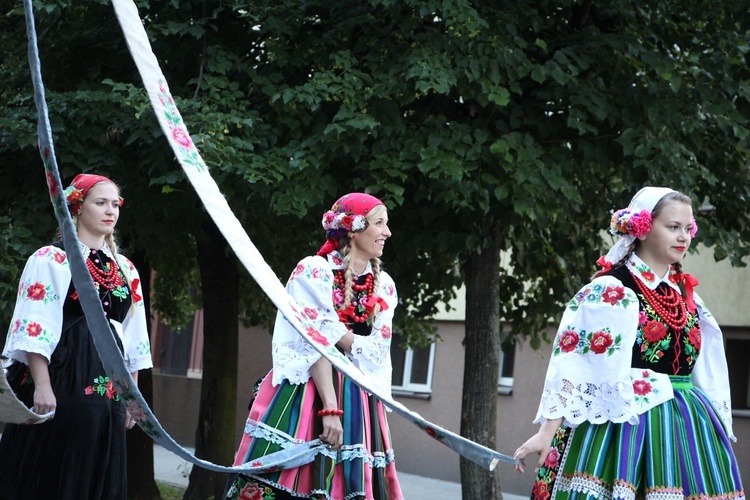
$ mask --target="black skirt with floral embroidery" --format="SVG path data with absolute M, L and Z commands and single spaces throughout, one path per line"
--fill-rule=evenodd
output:
M 49 366 L 50 377 L 57 404 L 55 418 L 38 425 L 5 425 L 0 443 L 0 498 L 8 500 L 39 498 L 72 499 L 127 499 L 125 410 L 106 374 L 100 361 L 72 284 L 63 306 L 63 326 L 61 338 L 52 355 Z M 33 406 L 34 385 L 27 365 L 16 362 L 8 369 L 8 380 L 18 397 L 29 407 Z M 121 321 L 125 318 L 131 302 L 129 293 L 123 300 L 105 290 L 101 297 L 104 309 L 110 318 Z M 112 331 L 115 337 L 122 348 L 119 337 Z

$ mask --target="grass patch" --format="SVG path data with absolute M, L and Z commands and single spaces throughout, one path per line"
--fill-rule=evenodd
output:
M 181 500 L 185 492 L 185 488 L 174 486 L 173 485 L 158 481 L 156 481 L 162 500 Z

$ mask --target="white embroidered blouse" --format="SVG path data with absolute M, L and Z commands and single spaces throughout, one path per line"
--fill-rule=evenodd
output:
M 333 300 L 334 269 L 343 269 L 343 261 L 339 252 L 333 252 L 326 257 L 310 256 L 300 261 L 287 282 L 286 289 L 316 325 L 318 329 L 332 345 L 339 341 L 347 331 L 347 326 L 339 320 Z M 372 323 L 369 336 L 356 335 L 351 350 L 346 356 L 370 379 L 374 390 L 390 397 L 392 370 L 390 351 L 393 316 L 398 300 L 395 284 L 392 279 L 385 271 L 381 271 L 376 295 L 385 301 L 387 308 L 379 312 Z M 320 358 L 320 354 L 278 313 L 275 325 L 272 344 L 273 352 L 273 384 L 278 385 L 284 378 L 293 384 L 306 383 L 311 376 L 310 368 Z M 373 272 L 369 263 L 364 274 Z
M 608 421 L 638 423 L 638 415 L 674 397 L 669 375 L 642 368 L 631 368 L 633 348 L 641 320 L 638 298 L 633 290 L 624 286 L 617 277 L 605 275 L 598 277 L 583 287 L 568 304 L 563 314 L 553 345 L 553 350 L 535 423 L 550 419 L 563 418 L 569 426 L 576 426 L 585 421 L 597 424 Z M 721 331 L 715 319 L 698 295 L 694 293 L 701 335 L 700 352 L 692 370 L 692 383 L 706 393 L 723 422 L 728 435 L 733 440 L 730 391 L 727 365 Z M 662 282 L 677 288 L 669 279 L 670 271 L 660 278 L 637 256 L 633 255 L 626 264 L 634 277 L 653 290 Z M 649 397 L 641 397 L 645 387 L 649 392 Z
M 71 272 L 66 252 L 55 246 L 46 246 L 39 249 L 28 259 L 21 277 L 14 312 L 3 353 L 12 362 L 17 361 L 28 365 L 27 352 L 42 354 L 49 361 L 60 339 L 63 325 L 63 307 L 71 282 Z M 121 324 L 115 322 L 115 329 L 123 341 L 125 363 L 129 372 L 153 367 L 145 311 L 138 271 L 128 259 L 120 255 L 118 262 L 120 268 L 126 275 L 131 286 L 132 306 Z M 114 256 L 106 245 L 102 250 L 111 260 Z M 82 244 L 83 255 L 88 255 L 90 249 Z

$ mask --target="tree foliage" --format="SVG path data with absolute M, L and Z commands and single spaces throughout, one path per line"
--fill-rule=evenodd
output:
M 625 206 L 634 192 L 645 184 L 670 186 L 692 195 L 705 210 L 698 211 L 699 241 L 713 247 L 716 256 L 740 265 L 750 251 L 748 217 L 748 7 L 739 2 L 708 6 L 705 2 L 525 1 L 414 0 L 201 2 L 138 1 L 144 22 L 175 99 L 213 175 L 264 256 L 284 278 L 297 260 L 323 242 L 318 216 L 342 193 L 360 189 L 382 197 L 390 207 L 393 234 L 386 248 L 385 265 L 396 281 L 402 302 L 396 321 L 413 344 L 432 332 L 428 318 L 464 283 L 481 283 L 477 262 L 495 262 L 481 254 L 497 247 L 504 255 L 499 269 L 484 271 L 497 276 L 499 317 L 538 346 L 545 338 L 546 326 L 568 296 L 593 269 L 610 211 Z M 129 247 L 143 251 L 158 273 L 153 306 L 178 325 L 202 299 L 197 265 L 204 214 L 158 131 L 109 6 L 102 1 L 73 4 L 37 1 L 42 62 L 63 175 L 95 169 L 123 183 L 127 206 L 120 235 Z M 3 48 L 0 116 L 1 198 L 2 293 L 9 294 L 21 259 L 50 231 L 36 222 L 47 206 L 40 175 L 17 181 L 8 165 L 34 165 L 34 115 L 23 53 L 23 27 L 14 2 L 3 1 Z M 274 309 L 245 275 L 239 285 L 243 316 L 253 322 L 268 321 Z M 494 405 L 494 383 L 489 371 L 482 372 L 487 386 L 466 405 L 477 408 Z M 474 436 L 493 436 L 494 428 L 465 430 Z M 478 482 L 473 479 L 463 495 L 474 499 Z M 482 370 L 497 360 L 490 352 Z

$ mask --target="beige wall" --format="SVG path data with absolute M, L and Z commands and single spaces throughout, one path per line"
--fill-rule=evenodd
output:
M 683 267 L 684 271 L 696 277 L 700 283 L 695 289 L 704 301 L 722 327 L 737 326 L 750 326 L 750 306 L 746 292 L 750 287 L 750 270 L 746 268 L 732 268 L 728 258 L 718 263 L 714 261 L 712 250 L 699 246 L 697 254 L 691 254 L 686 257 Z

